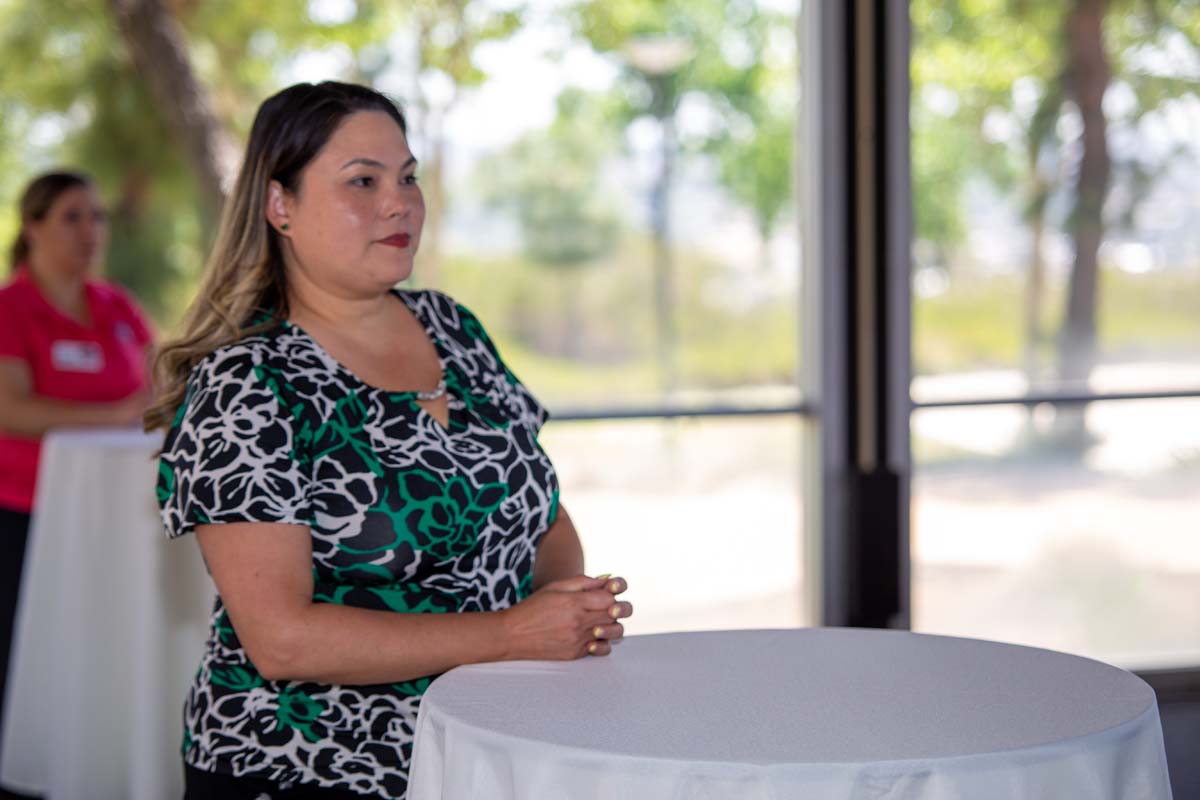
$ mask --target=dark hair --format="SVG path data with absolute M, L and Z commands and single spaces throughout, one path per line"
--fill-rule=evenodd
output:
M 270 169 L 270 178 L 277 181 L 290 192 L 297 192 L 300 172 L 315 158 L 344 119 L 355 112 L 376 111 L 389 114 L 407 136 L 406 119 L 397 104 L 386 96 L 368 87 L 331 81 L 316 84 L 299 84 L 286 88 L 264 101 L 257 112 L 251 131 L 245 159 L 246 164 L 264 163 Z
M 29 222 L 42 220 L 62 193 L 76 187 L 92 187 L 93 183 L 90 177 L 80 172 L 68 171 L 56 171 L 41 175 L 30 182 L 22 194 L 19 204 L 19 210 L 22 227 L 11 247 L 10 254 L 10 264 L 14 269 L 28 259 L 30 251 L 29 244 L 24 234 L 24 225 Z

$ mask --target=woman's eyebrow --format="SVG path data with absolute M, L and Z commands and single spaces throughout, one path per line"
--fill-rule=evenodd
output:
M 362 165 L 374 168 L 382 169 L 387 168 L 385 164 L 375 159 L 364 157 L 356 157 L 345 163 L 339 170 L 343 170 L 353 165 Z M 401 166 L 401 170 L 407 169 L 408 167 L 417 164 L 417 159 L 411 155 Z

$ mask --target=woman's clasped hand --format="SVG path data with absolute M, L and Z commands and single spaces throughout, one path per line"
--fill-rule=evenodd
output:
M 539 660 L 568 660 L 590 655 L 602 656 L 611 653 L 612 643 L 622 638 L 625 629 L 619 620 L 631 616 L 633 611 L 632 603 L 616 599 L 629 588 L 625 580 L 604 575 L 595 577 L 582 575 L 548 583 L 520 603 L 500 613 L 510 647 L 509 658 Z

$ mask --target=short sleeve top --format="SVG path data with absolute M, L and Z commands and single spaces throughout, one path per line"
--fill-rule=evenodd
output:
M 548 413 L 508 369 L 479 321 L 465 308 L 437 291 L 395 292 L 421 322 L 437 349 L 447 386 L 450 422 L 445 427 L 419 406 L 414 392 L 391 392 L 367 385 L 337 362 L 300 328 L 284 323 L 213 352 L 194 368 L 183 404 L 168 432 L 160 462 L 158 497 L 169 537 L 184 535 L 197 524 L 254 521 L 308 525 L 313 549 L 314 601 L 404 613 L 444 613 L 501 610 L 530 594 L 536 546 L 557 515 L 558 485 L 553 466 L 536 439 Z M 394 797 L 404 796 L 419 697 L 433 677 L 371 687 L 264 680 L 249 660 L 218 597 L 206 649 L 185 705 L 184 759 L 201 770 Z
M 135 302 L 120 287 L 104 281 L 88 280 L 84 289 L 90 324 L 85 325 L 61 312 L 44 297 L 26 267 L 21 266 L 8 284 L 0 288 L 0 358 L 18 359 L 28 367 L 33 391 L 37 396 L 73 402 L 102 403 L 119 401 L 147 385 L 146 352 L 152 338 L 149 324 Z M 0 433 L 0 507 L 23 512 L 32 511 L 40 452 L 41 438 Z

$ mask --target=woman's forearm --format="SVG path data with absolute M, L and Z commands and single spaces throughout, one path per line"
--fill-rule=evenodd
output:
M 505 612 L 472 612 L 457 614 L 418 614 L 374 611 L 321 603 L 308 606 L 272 650 L 274 663 L 264 665 L 281 679 L 350 684 L 398 682 L 439 673 L 460 665 L 503 660 L 512 656 L 503 618 Z M 570 516 L 561 508 L 554 524 L 541 541 L 535 559 L 533 587 L 535 591 L 552 582 L 580 575 L 584 568 L 583 549 Z
M 304 609 L 278 630 L 258 653 L 250 655 L 260 673 L 269 679 L 352 685 L 401 682 L 440 673 L 459 665 L 502 660 L 509 657 L 502 612 L 476 612 L 437 614 L 376 611 L 318 602 Z
M 90 427 L 131 423 L 136 418 L 132 412 L 126 413 L 132 404 L 122 401 L 111 403 L 94 403 L 66 401 L 30 395 L 23 397 L 8 396 L 0 399 L 0 429 L 11 435 L 34 437 L 41 436 L 53 428 L 74 427 Z
M 535 562 L 533 586 L 535 590 L 551 582 L 581 574 L 584 570 L 584 557 L 581 543 L 572 520 L 564 507 L 560 505 L 555 522 L 543 537 L 538 548 Z
M 401 613 L 313 602 L 311 535 L 306 527 L 292 524 L 236 522 L 197 526 L 195 534 L 243 648 L 260 673 L 270 679 L 339 684 L 394 683 L 436 674 L 463 664 L 534 657 L 556 641 L 563 646 L 552 652 L 569 652 L 574 639 L 599 624 L 611 623 L 612 594 L 582 576 L 582 550 L 569 517 L 563 511 L 539 546 L 534 569 L 535 589 L 547 589 L 508 609 L 493 612 L 433 613 Z M 547 587 L 547 583 L 563 581 L 560 587 Z

